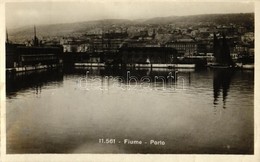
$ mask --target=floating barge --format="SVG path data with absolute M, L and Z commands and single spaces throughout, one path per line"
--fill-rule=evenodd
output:
M 82 67 L 105 67 L 105 63 L 74 63 L 74 66 L 79 67 L 79 66 Z
M 139 68 L 145 68 L 149 67 L 154 68 L 194 68 L 197 66 L 194 64 L 135 64 L 134 67 Z M 129 67 L 129 64 L 128 65 Z
M 194 64 L 127 64 L 124 66 L 134 68 L 171 68 L 169 69 L 174 68 L 182 68 L 193 69 L 197 66 Z M 107 65 L 104 63 L 75 63 L 74 66 L 77 67 L 104 67 Z M 121 64 L 117 65 L 120 67 L 123 65 Z

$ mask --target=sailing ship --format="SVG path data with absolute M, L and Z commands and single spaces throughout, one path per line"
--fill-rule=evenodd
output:
M 234 67 L 234 64 L 231 57 L 229 47 L 226 38 L 225 34 L 223 32 L 222 37 L 223 37 L 222 40 L 217 38 L 216 34 L 214 32 L 214 46 L 213 46 L 215 62 L 214 64 L 209 67 L 214 68 L 230 68 Z
M 6 72 L 11 73 L 17 72 L 32 71 L 43 69 L 50 69 L 58 67 L 62 65 L 62 59 L 63 47 L 58 45 L 45 45 L 41 43 L 41 42 L 36 35 L 36 28 L 34 25 L 34 37 L 30 44 L 29 45 L 23 44 L 15 44 L 9 41 L 7 30 L 6 33 Z

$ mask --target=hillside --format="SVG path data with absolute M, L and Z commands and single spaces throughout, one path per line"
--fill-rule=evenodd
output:
M 51 37 L 56 36 L 68 36 L 72 34 L 77 35 L 83 34 L 92 29 L 103 28 L 107 26 L 115 25 L 120 26 L 138 25 L 155 24 L 163 24 L 161 25 L 178 23 L 187 24 L 207 23 L 209 22 L 219 24 L 231 24 L 229 23 L 237 24 L 241 24 L 245 26 L 254 26 L 254 13 L 246 13 L 244 14 L 214 14 L 204 15 L 182 16 L 158 17 L 157 18 L 137 20 L 132 21 L 123 19 L 109 19 L 103 20 L 91 21 L 72 23 L 46 25 L 37 26 L 37 35 L 42 37 L 49 36 Z M 8 30 L 9 38 L 12 40 L 18 41 L 22 40 L 31 39 L 33 36 L 33 26 L 28 26 L 26 27 Z
M 239 14 L 215 14 L 201 15 L 183 16 L 177 16 L 163 17 L 159 17 L 146 20 L 144 23 L 157 24 L 166 24 L 182 22 L 191 23 L 197 23 L 202 22 L 200 23 L 210 22 L 218 24 L 228 24 L 230 23 L 239 24 L 243 23 L 241 24 L 253 23 L 254 21 L 254 14 L 252 13 L 244 13 Z

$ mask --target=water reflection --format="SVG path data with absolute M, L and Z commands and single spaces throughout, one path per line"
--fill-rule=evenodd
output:
M 99 89 L 106 90 L 110 87 L 117 88 L 132 90 L 136 90 L 140 88 L 144 88 L 152 90 L 158 89 L 163 90 L 173 90 L 180 89 L 182 90 L 186 88 L 186 86 L 190 86 L 191 82 L 191 70 L 187 69 L 188 70 L 182 69 L 183 70 L 171 69 L 161 69 L 163 68 L 157 69 L 152 68 L 132 69 L 124 69 L 102 68 L 77 68 L 69 72 L 77 75 L 79 84 L 81 88 L 89 90 L 90 87 L 94 87 Z M 95 83 L 100 84 L 92 86 L 91 83 Z M 89 87 L 88 88 L 86 82 L 88 82 Z
M 97 68 L 93 67 L 89 68 L 81 67 L 83 68 L 63 69 L 43 70 L 24 72 L 13 74 L 6 74 L 6 92 L 8 99 L 16 96 L 17 92 L 26 92 L 27 89 L 33 90 L 36 95 L 40 94 L 43 86 L 54 85 L 58 87 L 63 85 L 64 76 L 70 78 L 75 78 L 86 77 L 93 78 L 97 77 L 100 78 L 101 86 L 111 85 L 116 78 L 120 78 L 122 80 L 115 80 L 124 84 L 135 84 L 133 83 L 138 82 L 137 84 L 141 84 L 140 82 L 144 82 L 157 87 L 166 84 L 171 88 L 179 88 L 175 86 L 179 83 L 182 89 L 184 85 L 191 85 L 191 75 L 192 71 L 189 69 L 182 69 L 178 70 L 172 69 L 153 68 L 133 69 L 103 68 L 101 67 Z M 102 89 L 106 89 L 104 86 Z
M 7 153 L 135 153 L 143 153 L 196 154 L 252 154 L 254 150 L 254 126 L 253 122 L 254 110 L 253 104 L 254 84 L 254 72 L 238 71 L 214 71 L 207 69 L 193 72 L 178 70 L 177 76 L 185 78 L 186 91 L 170 91 L 169 86 L 164 91 L 155 89 L 149 90 L 140 88 L 136 91 L 127 90 L 123 91 L 117 88 L 112 87 L 106 76 L 120 77 L 127 78 L 127 70 L 98 68 L 81 68 L 59 71 L 43 71 L 35 73 L 23 73 L 7 77 L 7 100 L 6 105 L 7 149 Z M 142 145 L 129 145 L 119 144 L 109 145 L 98 143 L 99 138 L 114 138 L 121 142 L 125 139 L 141 140 L 149 142 L 149 140 L 162 140 L 166 142 L 165 146 Z M 139 79 L 146 75 L 150 77 L 161 76 L 167 78 L 170 72 L 174 73 L 174 69 L 130 69 L 131 76 L 135 76 Z M 93 90 L 85 91 L 77 88 L 78 79 L 85 76 L 88 70 L 90 79 L 96 77 L 101 80 L 93 80 L 93 85 L 102 85 L 104 89 L 109 87 L 108 91 Z M 222 100 L 227 109 L 214 109 L 214 106 L 221 106 Z M 162 84 L 156 85 L 159 89 Z
M 214 105 L 218 105 L 219 104 L 219 100 L 222 90 L 222 95 L 223 107 L 225 110 L 226 106 L 226 101 L 227 99 L 231 81 L 234 74 L 235 73 L 234 70 L 228 69 L 215 69 L 214 72 L 213 82 L 214 94 L 214 102 L 213 100 Z
M 27 90 L 28 89 L 32 89 L 35 93 L 36 95 L 40 94 L 43 86 L 47 86 L 50 84 L 54 84 L 58 87 L 62 85 L 63 77 L 63 72 L 61 69 L 49 70 L 45 70 L 44 68 L 44 70 L 21 72 L 14 74 L 7 74 L 6 77 L 6 93 L 7 97 L 15 97 L 17 93 L 18 92 L 22 92 Z
M 156 76 L 164 76 L 164 77 L 169 75 L 169 73 L 172 73 L 174 75 L 176 72 L 177 74 L 179 70 L 169 69 L 162 69 L 156 68 L 158 69 L 152 68 L 133 69 L 127 69 L 109 68 L 87 68 L 81 67 L 83 68 L 76 68 L 66 72 L 68 74 L 72 74 L 85 75 L 87 71 L 88 71 L 91 76 L 103 76 L 101 77 L 108 76 L 120 76 L 124 78 L 128 77 L 127 76 L 127 72 L 128 72 L 132 73 L 130 74 L 140 79 L 141 78 L 144 76 L 149 76 L 152 78 L 154 78 Z M 188 68 L 187 71 L 183 70 L 180 71 L 182 72 L 191 72 Z

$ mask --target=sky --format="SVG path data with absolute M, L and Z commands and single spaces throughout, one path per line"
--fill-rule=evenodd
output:
M 254 12 L 254 3 L 250 2 L 192 2 L 154 1 L 150 2 L 138 1 L 121 1 L 123 2 L 116 1 L 112 2 L 102 1 L 97 2 L 91 1 L 80 1 L 76 2 L 7 2 L 5 7 L 6 17 L 6 28 L 17 28 L 30 25 L 40 25 L 62 23 L 67 23 L 85 21 L 105 19 L 128 19 L 132 20 L 137 19 L 143 19 L 156 17 L 173 16 L 193 15 L 202 14 L 225 13 L 243 13 Z

